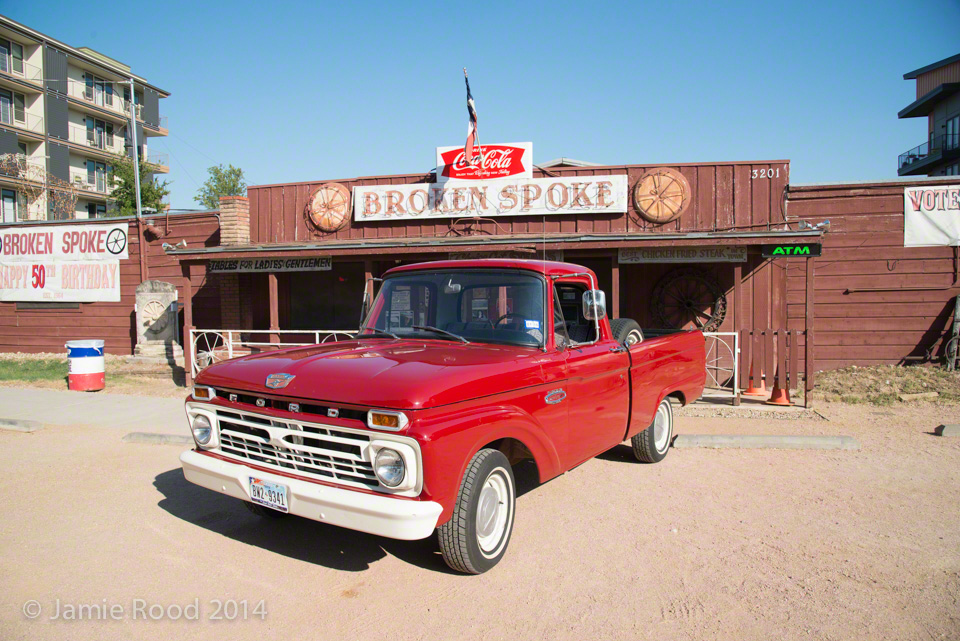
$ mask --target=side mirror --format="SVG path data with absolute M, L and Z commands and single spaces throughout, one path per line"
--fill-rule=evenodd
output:
M 583 315 L 586 320 L 592 321 L 596 321 L 605 317 L 606 313 L 605 295 L 602 290 L 587 290 L 583 295 L 582 299 Z

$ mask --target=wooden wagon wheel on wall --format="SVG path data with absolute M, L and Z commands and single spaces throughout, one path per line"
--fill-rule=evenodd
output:
M 691 200 L 691 189 L 688 181 L 680 172 L 666 167 L 651 170 L 642 176 L 633 189 L 634 205 L 639 214 L 648 221 L 657 224 L 663 224 L 679 218 L 688 208 Z
M 694 268 L 679 268 L 667 273 L 655 286 L 652 295 L 652 310 L 664 328 L 675 329 L 698 329 L 709 332 L 718 331 L 725 317 L 726 311 L 726 297 L 715 280 L 702 270 Z
M 329 233 L 335 232 L 343 227 L 349 215 L 350 193 L 347 187 L 339 183 L 324 183 L 316 188 L 311 194 L 305 208 L 305 215 L 310 222 L 321 231 Z

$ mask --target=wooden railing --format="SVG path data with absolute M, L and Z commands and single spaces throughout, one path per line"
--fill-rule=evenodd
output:
M 740 343 L 741 355 L 739 372 L 741 389 L 745 390 L 761 388 L 761 380 L 768 394 L 776 387 L 781 390 L 794 391 L 801 389 L 800 360 L 802 353 L 800 347 L 800 336 L 806 336 L 806 332 L 801 330 L 767 329 L 742 330 Z M 811 375 L 809 363 L 804 362 L 805 400 L 812 387 L 812 375 L 808 381 L 806 377 Z

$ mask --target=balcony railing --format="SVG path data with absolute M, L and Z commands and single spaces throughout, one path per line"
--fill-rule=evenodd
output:
M 929 141 L 922 144 L 900 155 L 898 159 L 898 171 L 913 164 L 924 160 L 932 156 L 938 156 L 947 151 L 960 150 L 960 134 L 943 134 L 936 136 L 931 136 Z
M 42 83 L 42 70 L 39 66 L 28 63 L 24 61 L 12 61 L 6 56 L 0 56 L 0 74 L 11 77 L 30 81 L 36 83 Z
M 14 154 L 0 154 L 0 176 L 13 179 L 39 183 L 45 182 L 46 170 L 44 162 L 32 160 L 28 157 L 19 153 Z
M 96 176 L 93 183 L 89 182 L 87 173 L 79 171 L 72 171 L 70 175 L 72 185 L 80 191 L 107 195 L 111 193 L 115 186 L 110 184 L 110 180 L 108 174 L 103 174 Z
M 86 102 L 114 112 L 125 117 L 129 118 L 129 104 L 123 97 L 123 85 L 119 83 L 106 83 L 112 86 L 112 91 L 108 92 L 105 87 L 100 85 L 88 86 L 84 80 L 67 79 L 68 95 Z
M 91 129 L 71 123 L 69 123 L 68 130 L 68 139 L 72 142 L 109 153 L 116 154 L 120 154 L 124 152 L 124 139 L 122 135 L 113 134 L 109 136 L 104 129 Z
M 22 111 L 18 113 L 16 109 L 6 106 L 0 107 L 0 124 L 37 134 L 43 134 L 43 118 L 34 115 L 27 111 Z
M 166 153 L 159 153 L 155 152 L 153 153 L 148 153 L 145 162 L 151 165 L 169 167 L 169 155 Z

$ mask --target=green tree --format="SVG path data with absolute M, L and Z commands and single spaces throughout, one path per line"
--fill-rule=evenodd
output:
M 107 216 L 129 216 L 136 215 L 136 186 L 133 159 L 122 155 L 116 155 L 109 173 L 109 180 L 117 186 L 111 194 L 115 200 L 114 207 L 108 209 Z M 140 158 L 140 164 L 141 207 L 144 211 L 150 209 L 161 212 L 167 205 L 162 200 L 169 194 L 168 181 L 157 181 L 150 175 L 151 169 Z
M 225 166 L 221 164 L 208 168 L 209 177 L 199 191 L 194 200 L 206 208 L 212 210 L 219 209 L 219 197 L 224 196 L 246 196 L 246 185 L 244 173 L 241 168 L 230 165 Z

